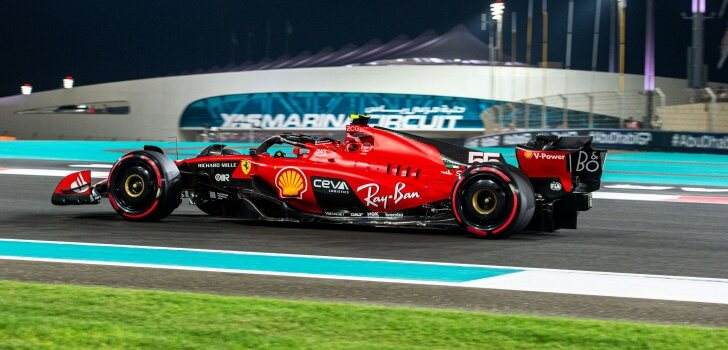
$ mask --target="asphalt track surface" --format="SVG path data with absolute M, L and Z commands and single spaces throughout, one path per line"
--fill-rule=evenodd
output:
M 0 238 L 6 238 L 211 249 L 476 264 L 719 278 L 728 278 L 728 205 L 628 201 L 595 199 L 593 209 L 581 215 L 578 230 L 563 230 L 552 233 L 524 233 L 505 240 L 481 240 L 469 238 L 458 232 L 452 232 L 329 226 L 311 226 L 258 224 L 206 216 L 185 202 L 173 215 L 159 223 L 130 223 L 116 216 L 107 201 L 95 206 L 55 207 L 49 203 L 50 193 L 60 179 L 55 177 L 2 175 L 0 181 Z M 8 279 L 199 291 L 229 294 L 466 309 L 528 314 L 536 314 L 728 326 L 728 305 L 493 290 L 251 275 L 12 261 L 0 261 L 0 279 Z M 62 163 L 0 160 L 0 167 L 21 167 L 60 168 Z

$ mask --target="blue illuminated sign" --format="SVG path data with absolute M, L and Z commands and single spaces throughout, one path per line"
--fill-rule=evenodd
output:
M 252 129 L 275 130 L 342 130 L 348 122 L 348 114 L 353 113 L 367 113 L 372 117 L 370 124 L 399 130 L 414 131 L 436 130 L 441 131 L 480 131 L 484 129 L 480 114 L 498 101 L 468 98 L 403 94 L 368 93 L 308 92 L 280 92 L 272 93 L 239 94 L 211 97 L 199 100 L 188 105 L 182 114 L 180 125 L 183 129 L 199 129 L 217 127 L 223 130 L 247 130 Z

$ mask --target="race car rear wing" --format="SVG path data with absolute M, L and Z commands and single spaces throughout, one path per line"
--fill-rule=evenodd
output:
M 557 189 L 558 185 L 553 182 L 557 179 L 564 192 L 591 192 L 599 190 L 607 151 L 592 148 L 592 136 L 566 136 L 560 137 L 556 135 L 539 135 L 524 145 L 517 145 L 517 160 L 522 171 L 529 177 L 539 193 L 560 192 L 561 188 Z

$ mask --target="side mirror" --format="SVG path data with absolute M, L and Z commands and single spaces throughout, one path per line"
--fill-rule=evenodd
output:
M 253 157 L 257 157 L 258 156 L 258 152 L 257 149 L 253 148 L 252 148 L 250 149 L 249 150 L 249 155 Z

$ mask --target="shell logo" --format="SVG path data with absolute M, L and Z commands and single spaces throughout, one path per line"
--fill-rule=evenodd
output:
M 308 186 L 306 178 L 304 174 L 299 168 L 293 167 L 283 167 L 277 174 L 275 178 L 275 184 L 278 189 L 280 198 L 296 198 L 301 199 L 303 194 L 307 189 Z
M 530 159 L 533 158 L 533 153 L 529 151 L 525 151 L 527 152 L 524 152 L 524 156 L 526 159 Z

